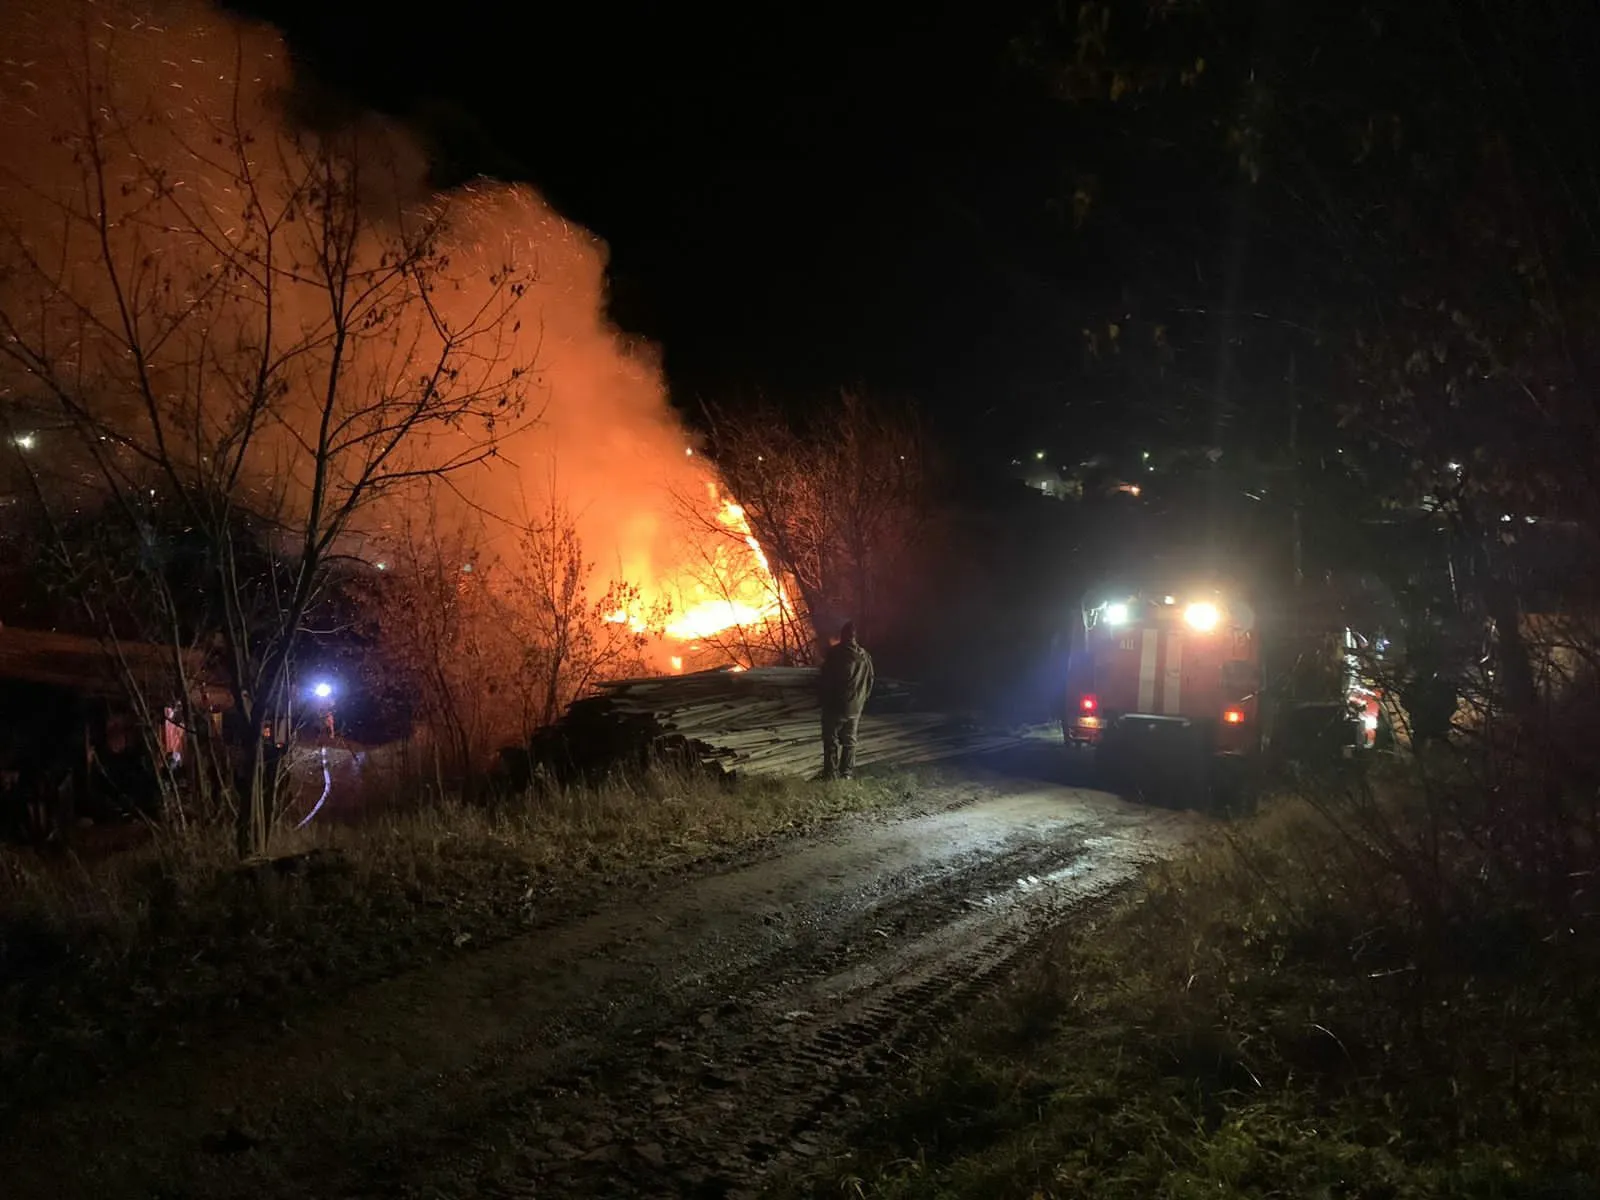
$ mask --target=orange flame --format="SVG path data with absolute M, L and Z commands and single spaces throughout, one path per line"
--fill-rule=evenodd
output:
M 667 641 L 700 651 L 702 641 L 737 630 L 758 630 L 784 618 L 790 611 L 789 601 L 750 525 L 743 507 L 708 482 L 707 495 L 715 507 L 716 531 L 706 531 L 695 551 L 697 561 L 679 564 L 666 576 L 648 580 L 640 587 L 640 612 L 621 608 L 605 615 L 607 622 L 626 626 L 640 635 L 657 634 Z M 683 654 L 673 653 L 668 660 L 673 670 L 682 670 Z M 653 629 L 648 614 L 652 611 L 667 613 Z
M 768 560 L 750 529 L 743 508 L 731 499 L 723 498 L 717 517 L 718 523 L 741 541 L 751 554 L 748 564 L 731 563 L 731 571 L 718 561 L 705 579 L 697 575 L 678 585 L 685 607 L 665 625 L 665 634 L 674 640 L 689 641 L 708 637 L 734 629 L 758 627 L 782 617 L 786 603 L 780 583 L 773 577 Z

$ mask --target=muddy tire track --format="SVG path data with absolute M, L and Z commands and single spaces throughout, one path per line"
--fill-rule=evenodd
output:
M 979 799 L 801 841 L 770 858 L 671 883 L 650 897 L 619 896 L 609 909 L 342 997 L 306 1021 L 192 1049 L 28 1123 L 12 1152 L 0 1145 L 0 1172 L 13 1196 L 650 1196 L 742 1195 L 830 1147 L 864 1097 L 1022 959 L 1042 934 L 1120 889 L 1152 858 L 1169 853 L 1195 832 L 1196 820 L 1068 787 L 986 780 Z
M 752 1196 L 763 1183 L 820 1154 L 852 1123 L 864 1099 L 966 1008 L 996 987 L 1062 919 L 1085 917 L 1128 884 L 1138 863 L 1130 857 L 1108 870 L 1093 852 L 1106 838 L 1020 848 L 860 909 L 854 921 L 815 938 L 807 953 L 790 952 L 731 979 L 709 994 L 610 1045 L 608 1062 L 545 1080 L 502 1102 L 491 1125 L 452 1156 L 419 1154 L 376 1179 L 361 1194 L 531 1196 Z

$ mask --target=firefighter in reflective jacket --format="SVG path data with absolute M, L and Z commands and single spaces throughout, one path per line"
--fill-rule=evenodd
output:
M 857 641 L 853 624 L 846 621 L 841 630 L 839 641 L 829 648 L 821 667 L 819 684 L 824 762 L 822 779 L 850 779 L 853 771 L 859 718 L 873 687 L 874 671 L 871 656 Z

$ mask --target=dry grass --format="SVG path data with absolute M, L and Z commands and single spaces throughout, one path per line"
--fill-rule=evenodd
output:
M 152 834 L 133 846 L 87 860 L 0 849 L 0 1077 L 8 1079 L 0 1110 L 193 1032 L 192 1023 L 271 1008 L 275 1014 L 313 994 L 319 999 L 397 970 L 469 950 L 580 913 L 599 893 L 849 813 L 897 805 L 916 792 L 917 781 L 900 775 L 829 785 L 793 780 L 755 780 L 737 784 L 657 773 L 644 779 L 477 807 L 449 804 L 398 809 L 363 825 L 324 827 L 284 836 L 276 862 L 240 867 L 231 855 L 228 830 Z
M 1364 853 L 1305 803 L 1285 801 L 1152 875 L 1138 896 L 1094 929 L 1066 931 L 1006 993 L 979 1012 L 894 1098 L 887 1116 L 864 1132 L 856 1155 L 805 1187 L 873 1197 L 1446 1197 L 1600 1197 L 1600 943 L 1593 928 L 1555 928 L 1494 894 L 1463 890 L 1444 932 L 1410 915 L 1404 885 L 1359 866 Z

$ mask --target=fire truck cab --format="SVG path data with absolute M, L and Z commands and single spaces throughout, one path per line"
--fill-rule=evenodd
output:
M 1325 730 L 1324 739 L 1354 747 L 1373 745 L 1380 697 L 1360 679 L 1355 634 L 1302 613 L 1264 620 L 1247 598 L 1248 589 L 1207 582 L 1185 586 L 1099 587 L 1086 596 L 1068 672 L 1062 728 L 1067 742 L 1095 748 L 1097 771 L 1114 791 L 1148 795 L 1162 791 L 1209 801 L 1214 784 L 1243 780 L 1271 741 L 1275 750 L 1305 744 L 1304 727 Z M 1313 684 L 1294 682 L 1308 672 L 1322 680 Z M 1269 640 L 1264 625 L 1275 628 Z
M 1082 609 L 1082 635 L 1072 656 L 1063 725 L 1067 740 L 1117 753 L 1142 754 L 1181 748 L 1211 754 L 1252 755 L 1261 747 L 1260 695 L 1262 680 L 1260 641 L 1254 610 L 1240 595 L 1212 585 L 1169 590 L 1101 588 L 1087 598 Z

